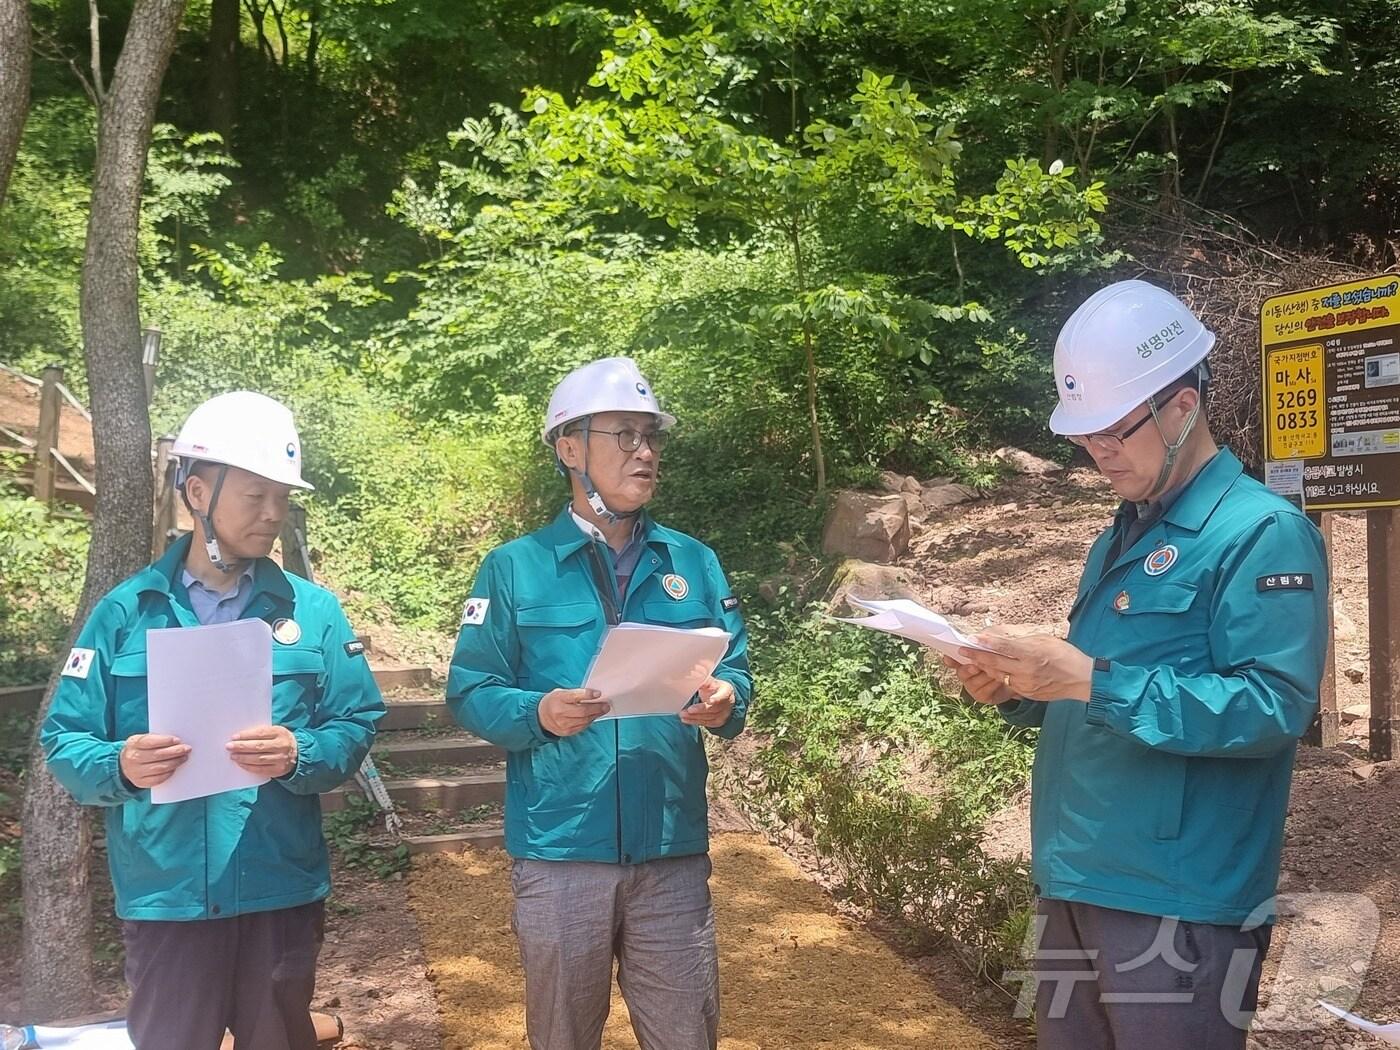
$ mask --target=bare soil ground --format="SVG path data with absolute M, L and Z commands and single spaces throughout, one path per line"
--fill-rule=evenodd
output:
M 719 927 L 722 1002 L 722 1050 L 892 1050 L 937 1047 L 941 1050 L 991 1050 L 999 1045 L 977 1023 L 944 1000 L 883 941 L 835 911 L 828 897 L 779 850 L 752 834 L 724 833 L 715 837 L 713 890 Z M 502 1050 L 523 1045 L 523 982 L 510 921 L 509 858 L 495 850 L 423 858 L 408 883 L 445 1019 L 445 1050 Z M 606 1050 L 635 1047 L 625 1006 L 616 992 L 603 1043 Z

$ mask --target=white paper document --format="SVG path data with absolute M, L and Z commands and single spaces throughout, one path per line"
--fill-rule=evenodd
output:
M 177 802 L 241 788 L 256 787 L 270 779 L 241 769 L 230 756 L 225 746 L 237 732 L 271 723 L 271 629 L 264 620 L 253 618 L 223 624 L 186 628 L 150 629 L 147 633 L 149 732 L 176 736 L 191 749 L 188 757 L 167 781 L 151 789 L 153 803 Z
M 678 713 L 717 667 L 728 648 L 731 636 L 720 628 L 680 629 L 624 622 L 608 630 L 583 686 L 599 691 L 612 708 L 602 719 Z
M 34 1037 L 32 1041 L 39 1050 L 132 1050 L 133 1046 L 123 1019 L 109 1022 L 72 1028 L 59 1028 L 36 1026 L 32 1029 Z
M 883 600 L 863 600 L 849 594 L 846 599 L 851 606 L 874 613 L 868 617 L 832 617 L 841 622 L 901 636 L 930 647 L 954 659 L 958 659 L 958 648 L 992 652 L 996 651 L 975 643 L 939 614 L 928 609 L 909 599 Z
M 1378 1024 L 1363 1019 L 1356 1015 L 1343 1010 L 1327 1002 L 1319 1000 L 1319 1004 L 1333 1014 L 1352 1026 L 1362 1031 L 1367 1032 L 1386 1044 L 1400 1046 L 1400 1023 Z

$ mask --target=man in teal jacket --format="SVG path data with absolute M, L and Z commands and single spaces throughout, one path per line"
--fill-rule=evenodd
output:
M 259 1050 L 311 1050 L 317 1045 L 309 1010 L 330 880 L 318 795 L 355 774 L 385 707 L 356 638 L 333 594 L 286 572 L 267 557 L 285 516 L 290 489 L 311 487 L 300 478 L 300 446 L 289 411 L 263 395 L 236 391 L 197 407 L 176 440 L 183 494 L 195 518 L 195 536 L 180 538 L 160 560 L 119 585 L 97 603 L 65 664 L 41 737 L 51 771 L 79 803 L 105 808 L 107 851 L 126 951 L 129 1032 L 138 1050 L 216 1050 L 229 1028 L 240 1046 Z M 260 786 L 175 803 L 153 804 L 150 789 L 168 780 L 191 755 L 183 741 L 147 731 L 147 630 L 221 623 L 260 617 L 272 626 L 272 723 L 238 732 L 224 748 L 233 763 L 270 780 Z
M 1046 635 L 1017 639 L 992 631 L 979 638 L 998 653 L 963 650 L 958 673 L 970 693 L 1017 725 L 1039 726 L 1032 789 L 1033 876 L 1037 893 L 1037 1034 L 1043 1049 L 1244 1048 L 1269 937 L 1296 742 L 1314 717 L 1326 649 L 1328 570 L 1320 535 L 1303 514 L 1247 476 L 1229 450 L 1218 450 L 1201 413 L 1206 355 L 1215 339 L 1175 296 L 1142 281 L 1126 281 L 1101 290 L 1084 303 L 1064 326 L 1054 352 L 1060 402 L 1050 426 L 1086 449 L 1124 501 L 1113 524 L 1092 546 L 1071 612 L 1068 642 Z
M 571 480 L 573 500 L 550 525 L 489 553 L 466 602 L 446 696 L 457 719 L 468 729 L 507 750 L 506 845 L 513 862 L 514 917 L 526 975 L 527 1034 L 533 1050 L 597 1050 L 608 1013 L 613 963 L 642 1050 L 713 1050 L 717 1042 L 718 990 L 714 917 L 710 898 L 704 731 L 729 739 L 741 733 L 752 691 L 744 626 L 715 554 L 701 542 L 655 523 L 643 509 L 655 492 L 659 454 L 672 423 L 631 359 L 610 357 L 578 368 L 560 383 L 550 401 L 542 436 Z M 624 620 L 676 628 L 721 627 L 732 636 L 724 660 L 681 714 L 596 721 L 609 711 L 607 698 L 582 687 L 607 626 Z

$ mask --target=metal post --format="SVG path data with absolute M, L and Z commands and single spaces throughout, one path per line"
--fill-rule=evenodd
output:
M 162 333 L 158 327 L 153 326 L 142 329 L 142 359 L 148 407 L 152 401 L 154 393 L 156 370 L 161 345 Z
M 1371 757 L 1379 762 L 1392 758 L 1394 736 L 1400 725 L 1400 651 L 1392 634 L 1395 616 L 1400 613 L 1400 579 L 1396 576 L 1400 567 L 1400 522 L 1394 508 L 1368 510 L 1367 517 L 1370 661 L 1371 683 L 1369 733 Z
M 1329 587 L 1327 598 L 1327 660 L 1322 666 L 1322 687 L 1317 695 L 1317 742 L 1325 748 L 1337 748 L 1337 728 L 1341 721 L 1337 713 L 1337 618 L 1334 614 L 1333 595 L 1337 588 Z M 1331 523 L 1336 515 L 1324 512 L 1318 516 L 1322 521 L 1317 522 L 1317 528 L 1322 529 L 1322 541 L 1327 553 L 1327 578 L 1332 579 L 1334 561 L 1331 546 Z
M 63 376 L 63 368 L 58 365 L 50 365 L 45 367 L 41 375 L 40 410 L 35 449 L 35 465 L 34 498 L 51 507 L 55 498 L 56 473 L 53 452 L 59 445 L 60 421 L 60 386 Z
M 314 582 L 315 577 L 310 564 L 310 554 L 306 539 L 307 533 L 305 509 L 296 503 L 290 505 L 280 533 L 280 541 L 282 553 L 282 563 L 284 570 Z

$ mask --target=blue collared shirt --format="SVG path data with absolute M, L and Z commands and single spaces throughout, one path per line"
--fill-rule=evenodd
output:
M 187 568 L 182 568 L 182 581 L 189 595 L 191 607 L 201 625 L 212 625 L 232 622 L 238 619 L 246 607 L 253 588 L 253 564 L 250 560 L 239 577 L 235 587 L 222 593 L 209 587 L 192 575 Z
M 571 506 L 569 512 L 578 528 L 587 536 L 606 547 L 612 557 L 615 577 L 619 599 L 625 596 L 628 584 L 646 547 L 645 538 L 645 529 L 640 515 L 636 518 L 632 535 L 620 553 L 614 552 L 608 544 L 601 530 L 578 514 Z

